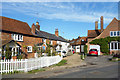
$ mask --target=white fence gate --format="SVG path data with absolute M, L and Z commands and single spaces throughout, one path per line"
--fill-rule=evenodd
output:
M 47 67 L 51 65 L 59 63 L 62 59 L 62 56 L 61 58 L 58 54 L 58 56 L 43 57 L 37 58 L 27 59 L 23 59 L 9 60 L 0 60 L 0 71 L 1 75 L 3 73 L 8 73 L 16 71 L 22 71 L 26 72 L 31 70 L 38 69 L 43 67 Z

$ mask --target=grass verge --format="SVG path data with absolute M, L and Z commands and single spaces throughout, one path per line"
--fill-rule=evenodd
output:
M 62 66 L 66 64 L 67 64 L 67 60 L 64 59 L 62 60 L 57 64 L 54 65 L 58 66 Z
M 32 70 L 27 73 L 33 73 L 45 71 L 47 70 L 44 68 L 39 68 L 41 69 Z

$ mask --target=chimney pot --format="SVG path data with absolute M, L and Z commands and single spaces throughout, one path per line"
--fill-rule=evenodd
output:
M 39 22 L 36 22 L 37 29 L 40 30 L 40 27 Z
M 58 38 L 59 34 L 58 29 L 55 29 L 55 34 Z
M 36 25 L 39 25 L 39 22 L 36 22 Z

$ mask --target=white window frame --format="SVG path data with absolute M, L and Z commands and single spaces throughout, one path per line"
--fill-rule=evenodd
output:
M 32 52 L 32 50 L 32 46 L 27 46 L 27 52 Z M 31 49 L 30 51 L 28 51 L 28 47 L 30 47 Z
M 18 34 L 12 34 L 11 33 L 12 39 L 14 39 L 16 41 L 24 41 L 23 40 L 23 35 Z M 20 39 L 19 37 L 19 40 L 18 39 L 18 35 L 19 35 Z M 21 38 L 21 36 L 22 36 L 22 37 Z
M 118 43 L 120 43 L 120 42 L 116 41 L 112 42 L 110 42 L 110 50 L 116 50 L 120 50 L 120 49 L 118 49 L 118 45 L 119 47 Z M 117 43 L 117 49 L 115 49 L 115 43 Z M 113 42 L 113 49 L 111 49 L 111 45 Z
M 120 31 L 114 31 L 110 31 L 110 37 L 113 37 L 120 36 Z M 113 33 L 113 36 L 111 36 L 111 32 Z M 119 32 L 119 35 L 116 33 Z M 115 32 L 116 34 L 117 35 L 114 34 Z
M 53 43 L 53 41 L 50 41 L 50 45 L 54 44 Z
M 46 43 L 46 39 L 43 38 L 42 41 L 43 39 L 43 43 Z
M 81 40 L 84 41 L 84 39 Z

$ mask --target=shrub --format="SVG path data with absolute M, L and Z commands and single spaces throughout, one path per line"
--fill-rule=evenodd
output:
M 84 53 L 87 53 L 87 45 L 85 45 L 84 48 Z

